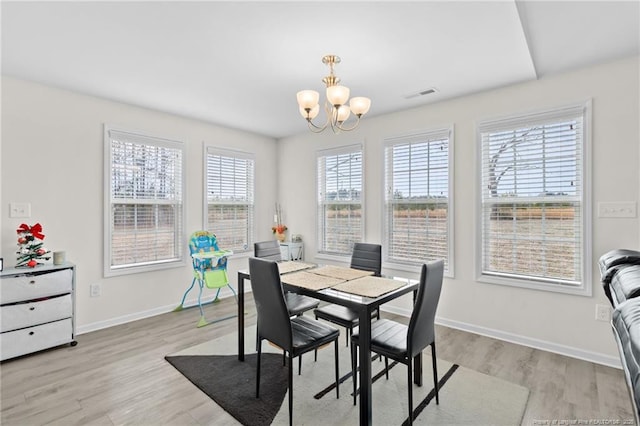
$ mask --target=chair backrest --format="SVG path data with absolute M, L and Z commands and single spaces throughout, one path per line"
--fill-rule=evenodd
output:
M 259 336 L 272 342 L 285 350 L 290 350 L 292 346 L 292 329 L 289 314 L 281 284 L 278 266 L 276 262 L 253 257 L 248 260 L 253 293 L 257 314 L 257 325 Z
M 191 234 L 189 241 L 189 245 L 190 253 L 192 254 L 200 252 L 200 253 L 214 251 L 219 251 L 216 235 L 206 230 L 195 231 L 195 232 Z
M 434 324 L 436 311 L 440 296 L 443 281 L 444 263 L 442 259 L 422 266 L 419 288 L 413 311 L 409 322 L 409 326 L 407 336 L 407 348 L 409 353 L 409 357 L 413 357 L 429 345 L 434 342 L 435 336 L 435 329 Z
M 381 276 L 381 268 L 382 248 L 380 244 L 360 243 L 355 243 L 352 254 L 350 267 L 356 269 L 369 271 L 373 271 L 375 276 Z
M 254 243 L 254 257 L 270 260 L 280 261 L 282 258 L 279 242 L 276 240 L 272 240 L 268 241 L 258 242 Z

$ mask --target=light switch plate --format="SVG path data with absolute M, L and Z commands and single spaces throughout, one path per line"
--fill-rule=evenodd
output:
M 10 205 L 10 218 L 29 218 L 31 215 L 31 208 L 30 203 L 12 202 Z
M 636 202 L 599 202 L 598 205 L 598 217 L 605 218 L 635 218 L 637 213 Z

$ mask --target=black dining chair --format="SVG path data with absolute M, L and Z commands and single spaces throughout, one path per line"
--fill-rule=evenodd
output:
M 382 249 L 380 244 L 360 243 L 355 243 L 352 254 L 350 268 L 374 272 L 374 276 L 381 276 L 381 260 L 382 256 L 381 251 Z M 346 328 L 348 332 L 346 339 L 347 346 L 354 327 L 358 325 L 358 314 L 351 309 L 343 306 L 331 304 L 314 309 L 314 314 L 316 319 L 320 318 Z M 380 319 L 380 315 L 379 308 L 372 312 L 372 318 Z
M 413 401 L 412 364 L 414 357 L 421 353 L 424 348 L 431 346 L 434 388 L 437 405 L 439 402 L 434 321 L 443 281 L 444 263 L 441 259 L 422 266 L 419 287 L 413 310 L 408 325 L 385 319 L 374 322 L 371 327 L 371 351 L 379 354 L 385 357 L 385 372 L 388 380 L 388 357 L 407 366 L 409 425 L 413 420 Z M 351 355 L 354 395 L 354 406 L 356 403 L 356 373 L 357 349 L 359 338 L 359 333 L 356 329 L 351 337 L 352 341 Z
M 319 301 L 310 297 L 291 292 L 285 292 L 285 298 L 288 309 L 291 316 L 297 316 L 301 315 L 305 312 L 313 309 L 319 307 Z M 258 242 L 254 243 L 254 257 L 259 258 L 276 261 L 281 261 L 281 255 L 280 246 L 277 240 L 272 240 L 268 241 Z
M 339 379 L 338 346 L 339 330 L 307 316 L 291 317 L 286 305 L 277 263 L 267 260 L 256 258 L 249 258 L 249 266 L 251 279 L 255 282 L 253 293 L 257 314 L 257 333 L 258 337 L 257 362 L 256 398 L 259 398 L 261 354 L 262 340 L 267 340 L 286 351 L 288 355 L 289 425 L 293 424 L 293 376 L 292 359 L 334 341 L 335 353 L 335 369 L 336 395 L 339 399 Z

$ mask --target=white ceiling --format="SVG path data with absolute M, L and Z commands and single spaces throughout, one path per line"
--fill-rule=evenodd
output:
M 314 2 L 176 2 L 1 2 L 2 70 L 3 74 L 279 138 L 306 131 L 306 124 L 298 112 L 295 93 L 303 88 L 323 91 L 322 77 L 329 71 L 321 62 L 322 55 L 337 54 L 343 59 L 335 71 L 354 96 L 367 96 L 372 99 L 371 116 L 407 109 L 423 104 L 534 79 L 579 67 L 640 54 L 640 1 L 548 1 Z M 407 95 L 435 87 L 438 93 L 406 99 Z

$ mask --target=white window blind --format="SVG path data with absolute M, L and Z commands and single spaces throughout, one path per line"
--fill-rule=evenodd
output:
M 206 228 L 217 236 L 218 244 L 221 249 L 229 249 L 237 253 L 250 251 L 253 245 L 254 215 L 254 173 L 255 163 L 253 154 L 218 149 L 213 147 L 206 147 L 206 192 L 205 197 L 206 203 Z
M 445 269 L 450 271 L 451 235 L 450 219 L 451 211 L 450 182 L 451 182 L 450 157 L 452 129 L 442 129 L 409 136 L 387 139 L 385 143 L 385 219 L 384 224 L 385 250 L 385 261 L 398 264 L 417 265 L 440 259 L 445 260 Z
M 105 182 L 107 186 L 105 236 L 106 247 L 105 254 L 105 275 L 143 268 L 182 262 L 183 232 L 183 159 L 184 149 L 182 143 L 105 127 Z
M 480 123 L 479 130 L 481 141 L 481 203 L 482 225 L 481 246 L 483 275 L 538 282 L 562 286 L 580 286 L 584 278 L 585 242 L 585 139 L 584 134 L 585 106 L 577 106 L 543 113 Z
M 362 189 L 363 185 L 363 157 L 362 146 L 358 144 L 331 150 L 319 151 L 317 159 L 318 207 L 318 253 L 350 256 L 352 252 L 354 243 L 362 241 L 363 233 Z

